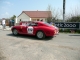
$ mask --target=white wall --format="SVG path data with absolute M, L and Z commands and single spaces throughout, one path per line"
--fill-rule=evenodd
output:
M 15 22 L 19 23 L 21 18 L 21 21 L 31 21 L 33 19 L 37 19 L 35 20 L 39 19 L 41 20 L 42 19 L 43 19 L 44 23 L 46 20 L 46 18 L 32 18 L 32 19 L 24 13 L 22 13 L 18 18 L 17 16 L 17 21 Z
M 23 13 L 18 17 L 17 18 L 17 22 L 18 24 L 21 18 L 21 21 L 30 21 L 30 17 L 28 16 L 24 13 Z

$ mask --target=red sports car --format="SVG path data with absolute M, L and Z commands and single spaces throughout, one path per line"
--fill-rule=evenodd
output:
M 52 36 L 56 35 L 56 28 L 49 24 L 45 22 L 40 22 L 36 21 L 38 22 L 34 21 L 36 22 L 30 21 L 26 22 L 21 22 L 20 25 L 17 26 L 13 26 L 11 29 L 13 34 L 16 35 L 21 34 L 34 35 L 38 38 L 41 39 L 45 38 L 45 36 Z

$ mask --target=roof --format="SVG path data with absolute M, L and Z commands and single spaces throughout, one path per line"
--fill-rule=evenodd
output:
M 22 13 L 24 13 L 30 17 L 33 18 L 45 18 L 52 17 L 51 11 L 22 11 Z

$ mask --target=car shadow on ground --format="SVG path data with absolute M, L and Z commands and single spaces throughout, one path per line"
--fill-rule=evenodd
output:
M 39 39 L 35 36 L 27 35 L 20 35 L 20 34 L 16 36 L 15 36 L 11 33 L 12 34 L 7 34 L 7 36 L 15 37 L 20 38 L 28 39 L 35 40 L 42 40 L 44 41 L 53 40 L 51 39 L 55 37 L 46 37 L 43 39 Z
M 80 36 L 80 34 L 70 34 L 72 35 L 68 35 L 71 36 Z

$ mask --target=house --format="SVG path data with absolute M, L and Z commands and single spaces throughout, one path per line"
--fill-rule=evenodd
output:
M 21 21 L 47 21 L 48 16 L 49 17 L 52 17 L 51 12 L 52 11 L 22 11 L 22 12 L 17 18 L 17 23 L 19 23 Z

